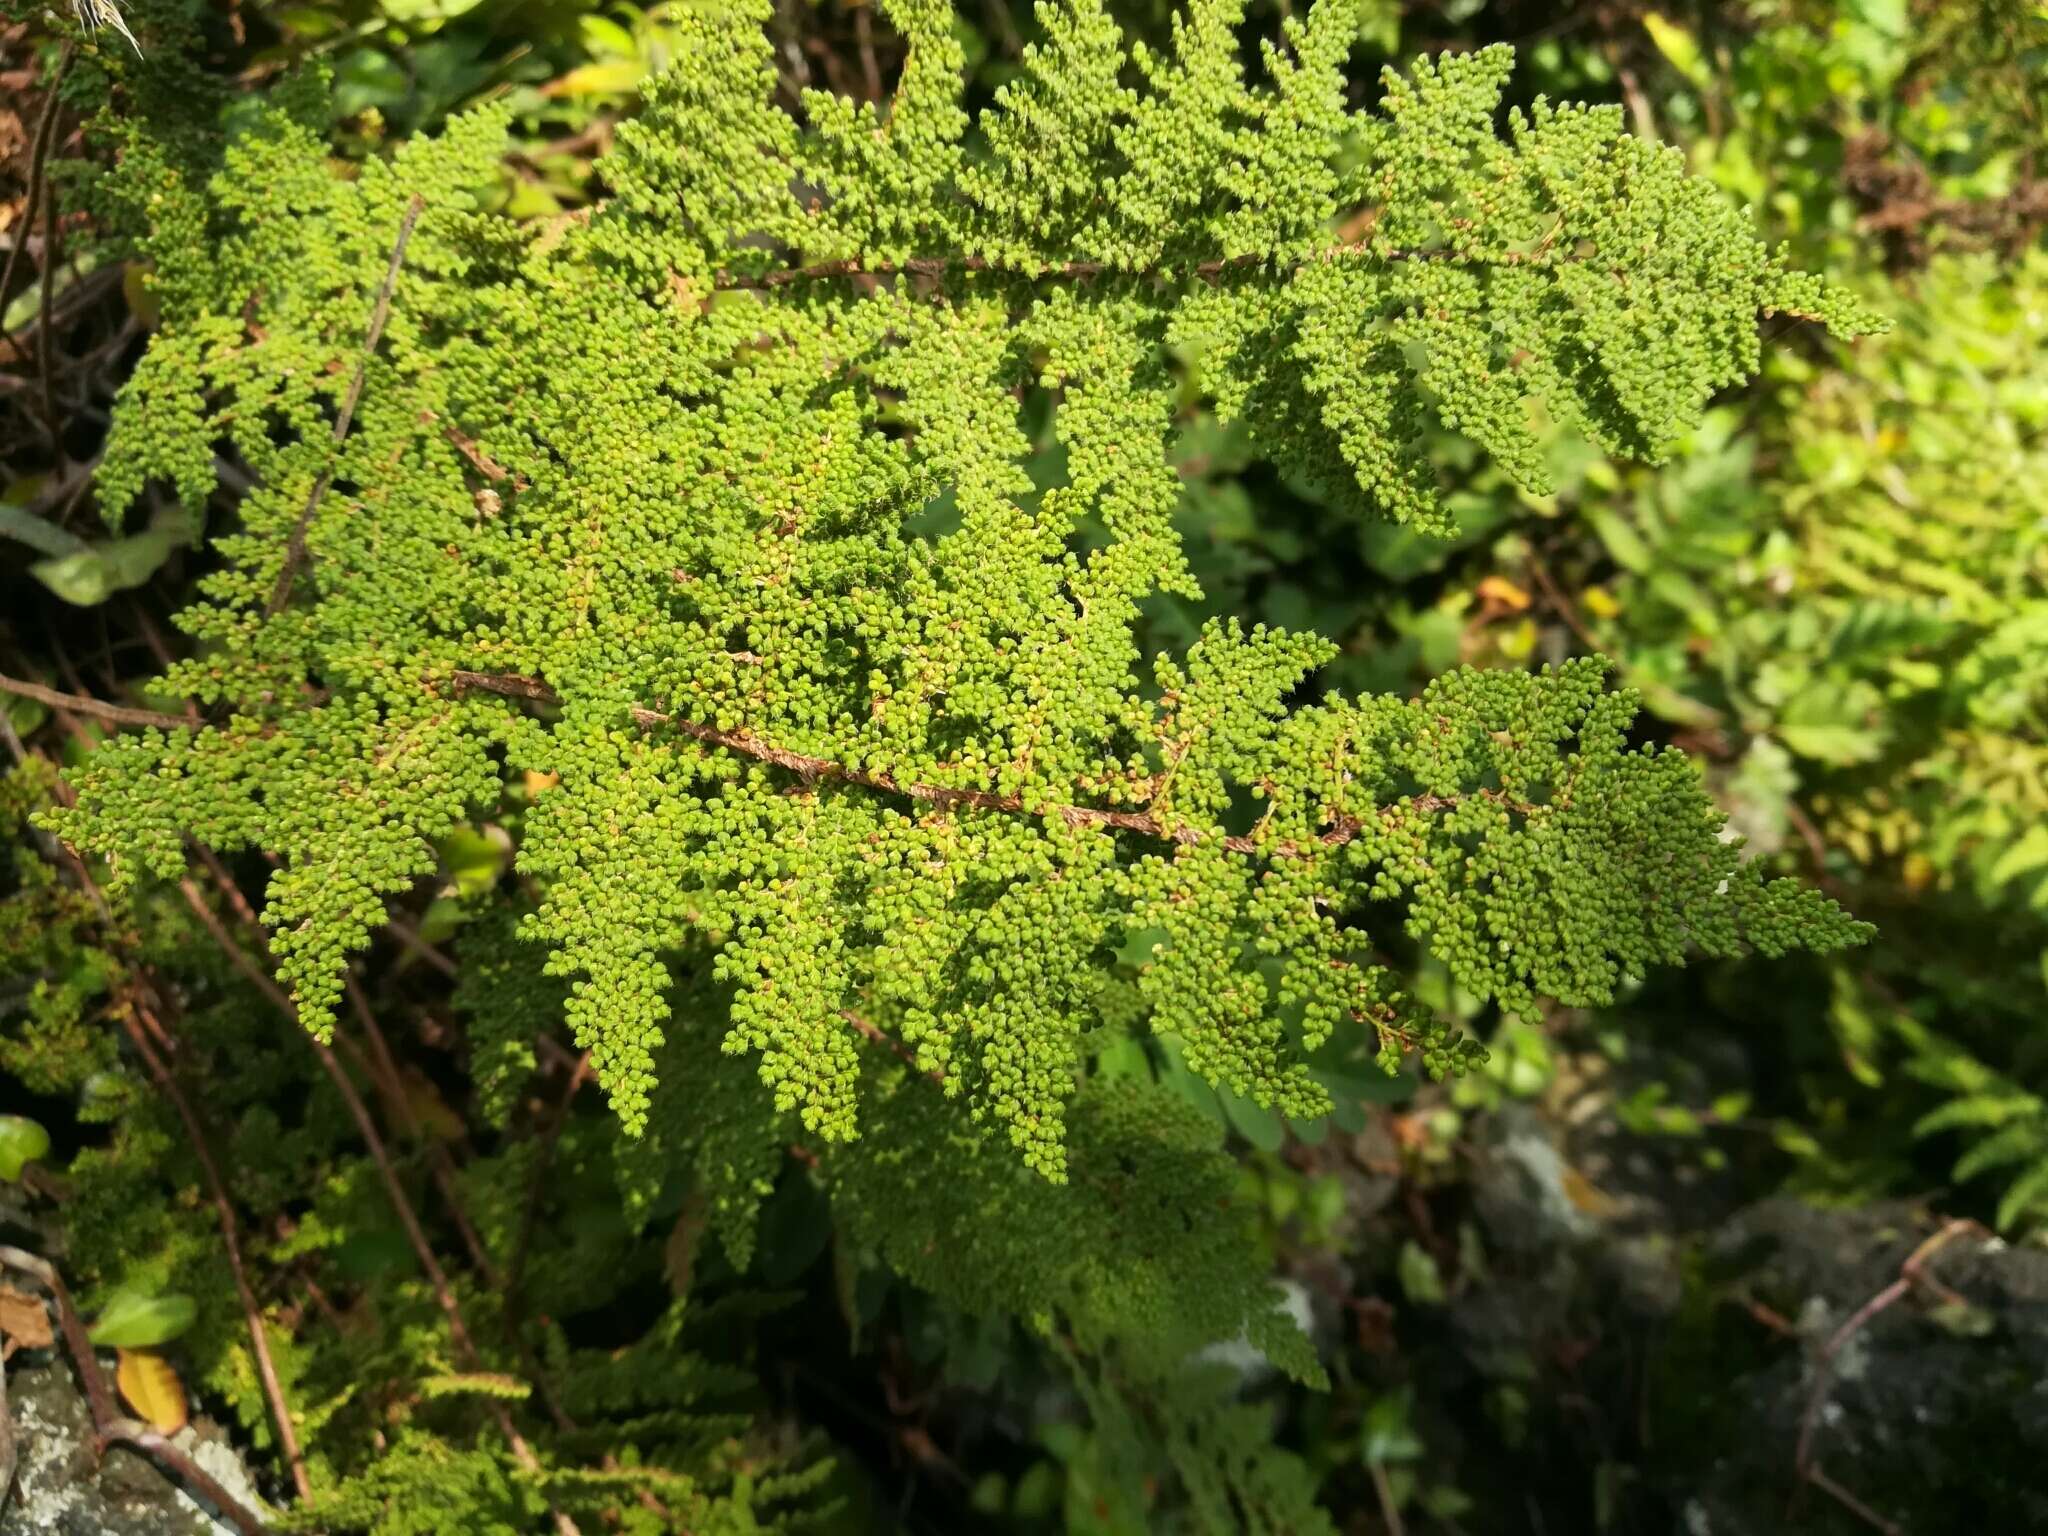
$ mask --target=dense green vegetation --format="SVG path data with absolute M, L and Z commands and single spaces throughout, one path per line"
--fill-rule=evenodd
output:
M 491 0 L 257 6 L 91 0 L 67 14 L 0 0 L 0 809 L 11 857 L 0 883 L 0 1267 L 93 1330 L 93 1350 L 0 1317 L 11 1344 L 105 1383 L 98 1428 L 221 1505 L 183 1440 L 151 1440 L 193 1411 L 225 1424 L 261 1495 L 222 1505 L 243 1532 L 1939 1530 L 2040 1516 L 2026 1394 L 2041 1338 L 1920 1267 L 1996 1232 L 2026 1259 L 2048 1224 L 2048 253 L 2048 17 L 2014 0 L 1719 5 L 1540 17 L 1517 5 L 741 3 L 580 10 Z M 1863 1362 L 1859 1404 L 1823 1417 L 1842 1320 L 1902 1272 L 1889 1321 L 1958 1354 Z M 1798 1269 L 1803 1222 L 1841 1209 L 1854 1295 Z M 1912 1455 L 1885 1452 L 1883 1392 L 1921 1406 Z

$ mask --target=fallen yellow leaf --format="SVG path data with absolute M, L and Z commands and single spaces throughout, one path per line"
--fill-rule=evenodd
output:
M 1598 1218 L 1611 1217 L 1619 1208 L 1618 1202 L 1601 1190 L 1576 1169 L 1568 1166 L 1563 1169 L 1560 1182 L 1567 1199 L 1576 1210 Z
M 1518 612 L 1530 607 L 1531 597 L 1527 591 L 1501 576 L 1491 575 L 1482 580 L 1477 587 L 1477 593 L 1482 599 L 1512 611 Z
M 163 1434 L 173 1434 L 185 1425 L 189 1417 L 186 1396 L 176 1371 L 160 1353 L 144 1349 L 122 1349 L 117 1352 L 117 1385 L 123 1398 L 145 1422 Z

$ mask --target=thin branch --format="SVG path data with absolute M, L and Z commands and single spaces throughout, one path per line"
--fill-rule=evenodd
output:
M 721 273 L 714 278 L 713 287 L 722 291 L 768 291 L 799 283 L 835 279 L 879 278 L 901 276 L 932 278 L 974 274 L 989 274 L 1085 280 L 1107 276 L 1165 276 L 1157 269 L 1128 270 L 1100 261 L 1083 260 L 1046 266 L 1036 271 L 1006 267 L 980 257 L 966 256 L 865 262 L 856 257 L 755 274 Z M 1187 270 L 1191 276 L 1212 280 L 1230 271 L 1255 269 L 1266 258 L 1257 254 L 1196 264 Z
M 1813 865 L 1814 879 L 1825 887 L 1834 884 L 1828 874 L 1828 850 L 1818 827 L 1796 799 L 1787 799 L 1785 806 L 1787 820 L 1804 842 Z
M 301 1029 L 302 1033 L 354 1122 L 443 1315 L 464 1370 L 482 1369 L 483 1360 L 470 1334 L 455 1290 L 432 1248 L 375 1122 L 332 1049 Z M 297 1025 L 298 1011 L 287 994 L 234 940 L 189 877 L 180 883 L 188 904 L 235 965 Z M 489 1408 L 515 1459 L 528 1473 L 541 1474 L 542 1465 L 503 1404 L 493 1401 Z M 581 1536 L 572 1516 L 556 1507 L 551 1512 L 558 1536 Z
M 1476 259 L 1451 251 L 1375 250 L 1368 240 L 1331 245 L 1301 261 L 1276 264 L 1266 253 L 1250 253 L 1192 263 L 1182 267 L 1151 266 L 1131 268 L 1100 260 L 1084 259 L 1033 266 L 1013 265 L 975 256 L 914 257 L 898 261 L 868 261 L 855 257 L 754 274 L 718 273 L 712 277 L 712 288 L 723 291 L 768 291 L 798 283 L 827 280 L 899 277 L 939 278 L 984 274 L 1031 279 L 1089 280 L 1118 277 L 1168 281 L 1189 278 L 1211 282 L 1232 273 L 1278 264 L 1286 270 L 1355 255 L 1368 255 L 1387 262 L 1466 262 Z M 1501 251 L 1485 259 L 1502 266 L 1538 265 L 1555 266 L 1572 259 L 1546 252 L 1532 253 Z
M 314 482 L 307 501 L 287 541 L 285 560 L 265 609 L 266 618 L 275 616 L 288 603 L 297 574 L 307 557 L 307 536 L 310 524 L 334 476 L 335 460 L 347 435 L 366 380 L 367 370 L 387 321 L 406 247 L 425 206 L 424 197 L 416 193 L 408 203 L 374 307 L 354 373 L 334 425 L 328 462 Z
M 1557 583 L 1546 563 L 1532 548 L 1528 556 L 1528 566 L 1533 577 L 1554 609 L 1590 653 L 1597 653 L 1602 649 L 1579 613 L 1576 606 Z
M 405 1092 L 403 1081 L 383 1033 L 355 976 L 344 976 L 345 991 L 370 1046 L 370 1056 L 385 1086 L 385 1094 L 407 1135 L 422 1147 L 431 1175 L 472 1260 L 488 1285 L 495 1289 L 501 1285 L 500 1274 L 461 1202 L 454 1165 L 441 1145 L 420 1122 Z
M 476 1358 L 460 1310 L 446 1276 L 432 1252 L 379 1132 L 363 1101 L 328 1045 L 322 1043 L 300 1028 L 357 1125 L 449 1324 L 458 1348 L 470 1362 Z M 298 1010 L 288 994 L 232 937 L 191 879 L 181 880 L 180 889 L 190 907 L 229 959 L 273 1005 L 298 1025 Z
M 942 808 L 961 806 L 1017 814 L 1026 813 L 1022 796 L 901 781 L 884 772 L 858 769 L 775 745 L 744 731 L 728 731 L 639 706 L 630 711 L 634 722 L 644 727 L 666 725 L 702 742 L 786 769 L 809 781 L 837 780 Z M 1119 830 L 1185 845 L 1201 843 L 1206 835 L 1197 827 L 1166 824 L 1151 812 L 1118 811 L 1073 805 L 1040 808 L 1071 826 Z M 547 704 L 559 703 L 559 697 L 541 680 L 518 675 L 457 671 L 451 677 L 457 690 L 485 692 Z M 1290 843 L 1267 847 L 1250 835 L 1227 836 L 1221 842 L 1228 851 L 1249 855 L 1292 856 L 1345 845 L 1365 829 L 1361 819 L 1345 815 L 1318 838 L 1318 849 L 1303 850 Z M 1380 809 L 1380 819 L 1392 823 L 1406 810 L 1432 813 L 1460 804 L 1463 796 L 1424 794 Z M 1508 798 L 1500 792 L 1482 788 L 1472 793 L 1526 814 L 1538 807 Z
M 271 1004 L 297 1022 L 297 1010 L 288 994 L 233 938 L 192 880 L 188 877 L 180 881 L 180 888 L 189 906 L 231 963 Z
M 444 976 L 453 979 L 459 974 L 456 963 L 438 947 L 425 939 L 418 930 L 402 919 L 392 916 L 387 919 L 384 928 L 403 948 Z
M 54 134 L 54 126 L 59 106 L 59 90 L 74 58 L 75 44 L 66 42 L 45 97 L 33 139 L 26 197 L 16 237 L 11 247 L 5 268 L 0 270 L 0 310 L 4 308 L 11 294 L 17 268 L 28 244 L 40 195 L 45 188 L 47 160 Z
M 1384 1466 L 1379 1460 L 1370 1460 L 1367 1465 L 1380 1509 L 1387 1536 L 1405 1536 L 1404 1526 L 1399 1511 L 1399 1504 Z
M 541 1142 L 528 1182 L 526 1198 L 507 1273 L 504 1310 L 508 1329 L 517 1327 L 523 1307 L 523 1285 L 526 1261 L 537 1225 L 547 1177 L 577 1093 L 590 1076 L 591 1054 L 586 1048 L 575 1060 L 558 1104 L 543 1132 Z
M 187 845 L 206 867 L 241 923 L 261 934 L 260 919 L 255 909 L 219 856 L 210 846 L 191 838 Z
M 303 1501 L 312 1498 L 312 1489 L 283 1389 L 275 1368 L 257 1300 L 247 1278 L 241 1252 L 236 1217 L 221 1174 L 191 1104 L 145 1034 L 135 1012 L 144 1006 L 134 998 L 122 1022 L 154 1081 L 176 1109 L 209 1188 L 237 1296 L 242 1307 L 263 1392 L 276 1425 L 279 1446 L 287 1462 L 295 1490 Z
M 0 1515 L 4 1515 L 5 1509 L 12 1486 L 18 1453 L 16 1434 L 7 1394 L 6 1377 L 6 1358 L 4 1350 L 0 1350 Z
M 266 1521 L 197 1464 L 195 1460 L 161 1433 L 118 1412 L 86 1330 L 58 1271 L 49 1263 L 18 1248 L 0 1244 L 0 1265 L 29 1276 L 49 1291 L 57 1314 L 59 1329 L 81 1379 L 93 1425 L 97 1450 L 102 1456 L 111 1445 L 126 1445 L 151 1459 L 210 1501 L 242 1536 L 267 1536 Z
M 1942 1247 L 1964 1232 L 1985 1232 L 1981 1224 L 1966 1218 L 1952 1219 L 1918 1245 L 1900 1265 L 1898 1277 L 1870 1297 L 1836 1329 L 1823 1346 L 1816 1362 L 1815 1378 L 1802 1416 L 1793 1465 L 1798 1481 L 1818 1487 L 1864 1521 L 1889 1536 L 1902 1536 L 1901 1527 L 1877 1514 L 1824 1473 L 1815 1454 L 1814 1443 L 1839 1353 L 1862 1328 L 1911 1292 L 1916 1285 L 1927 1284 L 1951 1298 L 1955 1294 L 1925 1272 L 1927 1264 Z
M 74 281 L 55 304 L 52 318 L 55 323 L 64 324 L 81 314 L 122 284 L 127 270 L 126 261 L 116 261 L 100 267 Z M 40 316 L 29 320 L 11 332 L 0 333 L 0 357 L 27 358 L 31 338 L 37 335 L 41 323 Z M 119 350 L 119 346 L 124 346 L 132 333 L 124 327 L 110 335 L 84 360 L 89 361 L 105 349 Z M 38 498 L 38 506 L 50 505 L 48 495 Z
M 40 285 L 37 360 L 44 425 L 54 456 L 61 462 L 65 457 L 56 407 L 54 378 L 55 346 L 53 310 L 55 272 L 60 244 L 60 228 L 57 197 L 46 184 L 43 196 L 44 235 L 39 277 Z
M 196 729 L 195 722 L 187 718 L 156 711 L 109 704 L 83 695 L 65 693 L 42 685 L 0 674 L 0 691 L 40 702 L 54 709 L 117 724 L 134 725 L 169 730 Z
M 887 1049 L 902 1062 L 937 1086 L 944 1087 L 946 1080 L 942 1072 L 922 1069 L 915 1050 L 904 1041 L 887 1033 L 864 1017 L 849 1010 L 840 1010 L 840 1017 L 848 1023 L 870 1044 Z

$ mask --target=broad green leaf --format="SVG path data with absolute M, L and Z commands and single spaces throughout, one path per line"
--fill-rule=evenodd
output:
M 76 555 L 87 548 L 85 541 L 69 531 L 19 507 L 0 502 L 0 536 L 28 545 L 48 557 L 57 558 Z
M 1642 16 L 1643 26 L 1660 53 L 1692 84 L 1704 90 L 1710 85 L 1710 74 L 1698 43 L 1689 31 L 1654 11 Z
M 1425 1448 L 1413 1425 L 1413 1389 L 1404 1389 L 1375 1397 L 1367 1411 L 1360 1433 L 1360 1456 L 1367 1464 L 1374 1465 L 1417 1460 L 1424 1454 Z
M 548 85 L 547 93 L 552 96 L 582 97 L 627 95 L 637 91 L 647 75 L 646 69 L 637 58 L 583 64 L 569 71 Z
M 431 30 L 475 8 L 481 0 L 381 0 L 381 10 L 392 21 L 426 30 Z
M 1998 887 L 2048 864 L 2048 824 L 2036 823 L 2003 853 L 1993 865 L 1988 877 L 1990 885 Z
M 1872 699 L 1866 688 L 1817 681 L 1786 702 L 1777 725 L 1778 739 L 1800 756 L 1835 766 L 1848 766 L 1876 759 L 1884 740 L 1884 732 L 1866 723 Z
M 80 547 L 72 553 L 38 561 L 29 567 L 31 574 L 61 599 L 80 607 L 96 606 L 114 593 L 139 587 L 150 579 L 175 550 L 189 542 L 189 524 L 181 509 L 159 515 L 143 533 Z
M 1447 1293 L 1436 1259 L 1416 1241 L 1409 1239 L 1402 1244 L 1397 1263 L 1397 1272 L 1403 1291 L 1409 1300 L 1420 1305 L 1438 1305 L 1445 1301 Z
M 125 1289 L 112 1295 L 89 1332 L 90 1340 L 98 1346 L 128 1349 L 147 1349 L 169 1342 L 189 1329 L 196 1317 L 196 1303 L 191 1296 L 179 1294 L 156 1296 Z
M 482 830 L 462 826 L 443 840 L 439 850 L 442 864 L 454 885 L 458 896 L 468 898 L 480 895 L 495 885 L 510 861 L 512 851 L 509 840 L 502 832 L 494 837 L 491 829 Z
M 1263 1151 L 1277 1151 L 1284 1141 L 1285 1130 L 1281 1117 L 1273 1111 L 1259 1105 L 1254 1101 L 1220 1089 L 1218 1095 L 1229 1123 L 1252 1145 Z
M 585 16 L 578 22 L 585 50 L 594 56 L 608 53 L 626 55 L 635 54 L 636 48 L 632 34 L 617 22 L 601 16 Z

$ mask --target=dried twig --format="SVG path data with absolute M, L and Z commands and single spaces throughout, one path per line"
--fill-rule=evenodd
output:
M 1553 608 L 1589 652 L 1599 652 L 1601 647 L 1584 622 L 1576 607 L 1555 580 L 1547 565 L 1532 548 L 1528 556 L 1528 565 L 1532 576 L 1543 591 Z
M 0 1351 L 0 1514 L 4 1514 L 11 1489 L 17 1460 L 17 1444 L 14 1425 L 7 1396 L 6 1377 L 6 1359 L 4 1351 Z
M 407 1096 L 400 1072 L 358 980 L 352 975 L 344 978 L 346 992 L 369 1045 L 374 1074 L 382 1080 L 386 1098 L 406 1135 L 421 1146 L 432 1177 L 471 1258 L 485 1282 L 495 1288 L 502 1282 L 498 1271 L 460 1198 L 455 1169 L 445 1150 L 418 1119 Z
M 195 729 L 195 722 L 187 718 L 156 711 L 109 704 L 84 695 L 67 693 L 0 673 L 0 691 L 40 702 L 54 709 L 101 720 L 111 724 L 135 725 L 166 730 Z
M 583 1050 L 572 1065 L 561 1098 L 546 1125 L 530 1176 L 520 1223 L 507 1272 L 504 1309 L 507 1329 L 516 1329 L 522 1315 L 524 1271 L 545 1190 L 546 1179 L 578 1091 L 590 1077 L 591 1051 Z
M 316 478 L 305 505 L 287 541 L 285 559 L 265 609 L 265 617 L 274 617 L 288 603 L 297 573 L 307 557 L 307 535 L 312 520 L 333 478 L 336 458 L 347 435 L 366 380 L 367 370 L 386 324 L 405 250 L 425 206 L 424 198 L 416 193 L 407 205 L 382 284 L 379 288 L 355 372 L 343 399 L 332 433 L 328 463 Z
M 1836 1358 L 1852 1337 L 1879 1315 L 1909 1294 L 1916 1285 L 1928 1284 L 1952 1300 L 1956 1294 L 1924 1271 L 1927 1264 L 1943 1246 L 1966 1231 L 1989 1235 L 1981 1224 L 1963 1217 L 1951 1220 L 1919 1244 L 1902 1263 L 1897 1277 L 1863 1303 L 1825 1342 L 1816 1361 L 1815 1377 L 1802 1418 L 1793 1467 L 1799 1482 L 1817 1487 L 1886 1536 L 1903 1536 L 1902 1527 L 1874 1512 L 1826 1474 L 1815 1455 L 1814 1442 L 1833 1377 Z
M 270 1351 L 259 1308 L 243 1264 L 235 1216 L 220 1171 L 211 1154 L 196 1114 L 144 1031 L 144 1023 L 152 1024 L 159 1040 L 166 1034 L 139 999 L 132 999 L 123 1021 L 131 1040 L 157 1084 L 175 1106 L 209 1186 L 237 1295 L 243 1310 L 261 1385 L 277 1428 L 278 1441 L 301 1499 L 311 1496 L 311 1487 L 296 1436 L 296 1431 Z M 105 902 L 88 872 L 74 860 L 76 874 L 104 912 Z M 51 1271 L 52 1292 L 63 1300 L 61 1284 Z M 0 1483 L 0 1497 L 4 1497 L 4 1483 Z M 10 745 L 20 747 L 17 737 Z
M 455 1290 L 434 1252 L 415 1209 L 398 1176 L 395 1163 L 364 1102 L 332 1049 L 302 1031 L 359 1132 L 439 1307 L 464 1370 L 482 1369 L 482 1358 L 470 1334 Z M 236 943 L 190 878 L 180 883 L 187 902 L 229 958 L 279 1009 L 297 1024 L 297 1009 L 283 989 Z M 493 1401 L 488 1407 L 515 1458 L 528 1473 L 542 1473 L 541 1463 L 502 1403 Z M 557 1507 L 551 1511 L 558 1536 L 581 1536 L 571 1515 Z
M 1383 1464 L 1376 1460 L 1368 1463 L 1368 1468 L 1380 1509 L 1382 1520 L 1388 1536 L 1405 1536 L 1404 1526 L 1390 1480 Z
M 53 319 L 54 280 L 60 243 L 60 228 L 57 200 L 53 190 L 46 186 L 43 195 L 44 240 L 39 276 L 40 286 L 37 361 L 44 426 L 53 455 L 61 462 L 65 457 L 55 398 L 54 374 L 55 354 L 55 327 Z
M 33 139 L 26 196 L 17 232 L 4 269 L 0 269 L 0 308 L 4 308 L 11 294 L 18 265 L 28 244 L 40 196 L 45 189 L 47 159 L 53 139 L 55 122 L 59 106 L 59 90 L 74 58 L 76 45 L 66 42 L 46 93 Z
M 203 1496 L 244 1536 L 266 1536 L 267 1527 L 262 1516 L 242 1502 L 165 1435 L 118 1412 L 86 1330 L 54 1265 L 13 1246 L 0 1245 L 0 1265 L 28 1276 L 42 1285 L 52 1298 L 61 1335 L 80 1377 L 93 1425 L 97 1452 L 102 1455 L 113 1445 L 123 1445 L 140 1452 Z
M 404 949 L 444 976 L 453 979 L 459 974 L 455 963 L 443 950 L 426 940 L 417 929 L 403 919 L 393 916 L 386 919 L 385 929 Z
M 311 1499 L 312 1488 L 297 1440 L 296 1430 L 273 1361 L 260 1310 L 245 1271 L 234 1211 L 218 1166 L 211 1153 L 203 1129 L 186 1096 L 144 1032 L 136 1013 L 147 1010 L 139 998 L 131 998 L 123 1023 L 152 1078 L 177 1111 L 202 1170 L 214 1206 L 233 1282 L 243 1311 L 261 1385 L 277 1429 L 278 1440 L 300 1499 Z

